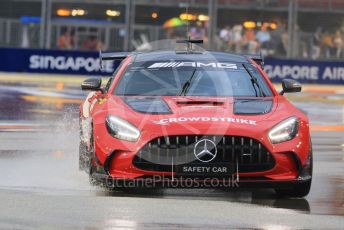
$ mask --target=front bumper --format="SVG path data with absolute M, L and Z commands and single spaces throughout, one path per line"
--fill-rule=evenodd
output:
M 187 189 L 202 188 L 220 188 L 225 189 L 248 188 L 262 188 L 285 189 L 291 189 L 298 185 L 308 183 L 312 178 L 305 178 L 307 179 L 300 178 L 292 180 L 274 180 L 266 178 L 252 178 L 246 177 L 240 178 L 234 177 L 225 179 L 213 178 L 204 179 L 176 178 L 168 176 L 147 176 L 134 179 L 129 179 L 113 178 L 112 176 L 100 173 L 95 173 L 91 175 L 97 182 L 108 188 L 154 188 L 183 188 Z
M 223 180 L 228 182 L 228 178 L 233 181 L 232 175 L 241 178 L 237 182 L 246 187 L 249 184 L 258 184 L 263 187 L 264 185 L 273 187 L 274 184 L 290 184 L 290 186 L 297 183 L 311 179 L 311 173 L 304 169 L 307 165 L 307 161 L 302 162 L 297 153 L 288 151 L 290 152 L 270 152 L 274 160 L 274 165 L 271 169 L 262 171 L 242 172 L 239 171 L 234 173 Z M 179 180 L 184 180 L 179 178 L 180 176 L 174 170 L 164 171 L 145 170 L 137 167 L 133 162 L 139 151 L 136 152 L 132 151 L 114 150 L 109 153 L 103 162 L 96 157 L 94 163 L 97 169 L 96 179 L 105 180 L 131 181 L 149 179 L 156 177 L 155 180 L 163 182 L 170 179 Z M 199 182 L 205 181 L 204 178 L 210 178 L 205 175 L 200 178 Z M 214 179 L 221 180 L 221 177 L 211 177 Z M 309 149 L 306 154 L 310 156 Z M 193 180 L 198 178 L 192 177 Z
M 181 127 L 179 129 L 171 128 L 163 132 L 162 130 L 153 131 L 153 130 L 141 132 L 141 136 L 138 142 L 131 142 L 121 141 L 109 135 L 103 124 L 99 124 L 94 127 L 95 151 L 95 159 L 94 163 L 99 172 L 103 172 L 110 178 L 118 180 L 134 180 L 146 177 L 160 176 L 169 177 L 176 177 L 176 173 L 172 170 L 164 171 L 145 170 L 134 165 L 133 161 L 141 149 L 151 141 L 161 136 L 162 133 L 168 133 L 169 136 L 180 135 L 201 135 L 207 133 L 206 135 L 219 135 L 238 136 L 250 138 L 256 140 L 264 146 L 272 156 L 274 160 L 274 167 L 267 170 L 244 172 L 239 172 L 240 183 L 245 178 L 250 178 L 250 180 L 245 180 L 245 183 L 256 183 L 261 184 L 266 182 L 268 184 L 274 181 L 284 183 L 298 181 L 298 178 L 305 164 L 311 148 L 309 140 L 309 132 L 305 124 L 301 124 L 298 135 L 292 140 L 277 144 L 271 144 L 265 133 L 258 129 L 254 129 L 249 132 L 245 129 L 231 127 L 231 132 L 215 127 L 213 129 L 197 131 L 188 130 Z M 261 180 L 263 177 L 266 181 Z

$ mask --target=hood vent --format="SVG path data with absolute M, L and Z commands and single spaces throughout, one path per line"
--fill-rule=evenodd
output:
M 272 100 L 268 99 L 235 99 L 234 102 L 234 114 L 239 114 L 256 115 L 269 113 L 271 111 L 273 103 Z
M 216 101 L 180 101 L 176 102 L 178 104 L 176 105 L 189 106 L 193 106 L 197 105 L 196 106 L 200 105 L 209 106 L 220 106 L 224 105 L 224 102 Z
M 136 98 L 127 97 L 123 98 L 124 102 L 136 112 L 154 114 L 170 114 L 172 113 L 169 107 L 163 99 L 159 98 L 151 98 L 147 97 L 141 98 Z

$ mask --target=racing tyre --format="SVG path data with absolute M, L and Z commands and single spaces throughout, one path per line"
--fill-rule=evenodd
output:
M 278 196 L 285 197 L 292 197 L 299 198 L 304 197 L 308 195 L 310 191 L 312 181 L 312 177 L 308 180 L 307 181 L 296 184 L 293 188 L 289 189 L 275 189 L 276 192 Z M 312 151 L 310 152 L 309 163 L 309 168 L 307 169 L 309 174 L 312 176 L 313 167 L 313 158 Z
M 283 197 L 293 197 L 300 198 L 304 197 L 308 195 L 311 187 L 311 180 L 308 181 L 303 183 L 298 184 L 294 187 L 291 189 L 277 189 L 275 190 L 278 196 Z
M 89 176 L 89 183 L 94 186 L 97 186 L 102 184 L 95 178 L 94 173 L 97 171 L 95 166 L 93 165 L 94 155 L 95 157 L 94 148 L 94 139 L 93 130 L 92 128 L 90 142 L 90 146 L 89 150 L 86 150 L 86 157 L 85 170 L 88 172 Z M 92 126 L 93 128 L 93 125 Z

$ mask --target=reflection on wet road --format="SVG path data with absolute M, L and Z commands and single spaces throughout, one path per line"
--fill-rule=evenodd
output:
M 295 104 L 307 112 L 311 120 L 314 155 L 314 179 L 311 192 L 305 199 L 285 199 L 277 198 L 271 189 L 243 189 L 231 190 L 199 189 L 131 190 L 112 192 L 96 187 L 91 187 L 85 174 L 78 171 L 78 104 L 85 95 L 75 85 L 52 82 L 38 85 L 33 82 L 29 83 L 2 83 L 0 87 L 0 166 L 1 170 L 0 179 L 0 228 L 36 228 L 42 226 L 48 226 L 54 228 L 74 228 L 109 229 L 113 227 L 125 229 L 148 228 L 190 228 L 219 229 L 238 228 L 281 229 L 300 228 L 328 228 L 337 229 L 344 228 L 344 165 L 343 104 L 344 95 L 323 95 L 320 99 L 308 93 L 291 97 Z

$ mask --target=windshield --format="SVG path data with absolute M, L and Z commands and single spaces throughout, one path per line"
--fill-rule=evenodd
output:
M 271 91 L 263 78 L 255 67 L 251 65 L 245 68 L 243 64 L 223 63 L 220 68 L 216 65 L 207 64 L 197 65 L 193 66 L 192 62 L 188 62 L 190 66 L 170 67 L 163 67 L 169 64 L 159 65 L 155 63 L 135 63 L 130 66 L 121 78 L 114 92 L 116 95 L 131 96 L 172 96 L 176 95 L 191 96 L 245 96 L 249 97 L 266 96 L 272 96 Z

